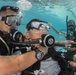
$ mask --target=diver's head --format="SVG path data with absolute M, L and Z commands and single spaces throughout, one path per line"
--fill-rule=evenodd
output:
M 74 20 L 70 20 L 66 23 L 68 23 L 68 30 L 73 31 L 75 30 L 75 21 Z
M 18 7 L 10 6 L 3 6 L 2 8 L 1 6 L 0 13 L 0 28 L 1 26 L 0 30 L 5 31 L 3 32 L 8 32 L 8 28 L 16 28 L 16 25 L 17 27 L 20 23 L 19 9 Z M 1 30 L 1 28 L 2 28 L 2 29 Z
M 42 33 L 43 34 L 46 34 L 47 32 L 50 28 L 49 24 L 46 22 L 38 19 L 34 19 L 32 20 L 27 24 L 26 28 L 28 32 L 30 37 L 28 38 L 34 39 L 41 38 Z

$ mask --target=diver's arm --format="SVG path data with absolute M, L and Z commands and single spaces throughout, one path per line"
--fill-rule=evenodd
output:
M 75 42 L 71 40 L 64 40 L 66 41 L 62 40 L 64 41 L 55 41 L 55 44 L 58 45 L 58 44 L 66 46 L 66 44 L 73 44 Z
M 19 55 L 5 56 L 0 56 L 0 75 L 10 75 L 17 72 L 21 71 L 27 68 L 36 62 L 37 60 L 35 57 L 35 51 L 30 51 L 32 52 L 29 52 Z
M 36 56 L 36 52 L 34 51 L 30 51 L 32 52 L 28 52 L 23 54 L 18 55 L 6 56 L 0 56 L 0 75 L 10 75 L 18 72 L 28 68 L 29 67 L 34 64 L 37 60 Z M 46 47 L 42 47 L 40 44 L 39 49 L 39 50 L 43 52 L 45 56 L 46 53 L 47 55 L 48 49 Z

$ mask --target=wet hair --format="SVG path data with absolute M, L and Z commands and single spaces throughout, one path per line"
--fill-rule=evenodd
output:
M 7 5 L 9 6 L 3 6 L 1 7 L 0 12 L 3 12 L 7 10 L 11 10 L 17 13 L 18 11 L 19 13 L 19 8 L 17 7 L 11 6 Z

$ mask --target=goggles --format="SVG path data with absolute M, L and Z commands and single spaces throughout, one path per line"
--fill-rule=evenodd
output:
M 42 22 L 37 22 L 35 21 L 31 23 L 32 24 L 27 27 L 28 30 L 33 29 L 41 30 L 45 30 L 46 32 L 50 29 L 50 25 L 48 23 Z
M 5 17 L 0 16 L 0 20 L 5 21 L 5 25 L 6 24 L 9 26 L 13 26 L 11 25 L 18 26 L 19 26 L 21 21 L 21 16 L 17 15 L 9 15 Z

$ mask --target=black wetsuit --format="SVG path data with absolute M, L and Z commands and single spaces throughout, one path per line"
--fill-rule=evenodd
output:
M 12 47 L 13 45 L 9 42 L 9 38 L 6 37 L 8 36 L 5 36 L 0 30 L 0 55 L 10 55 L 11 53 Z

